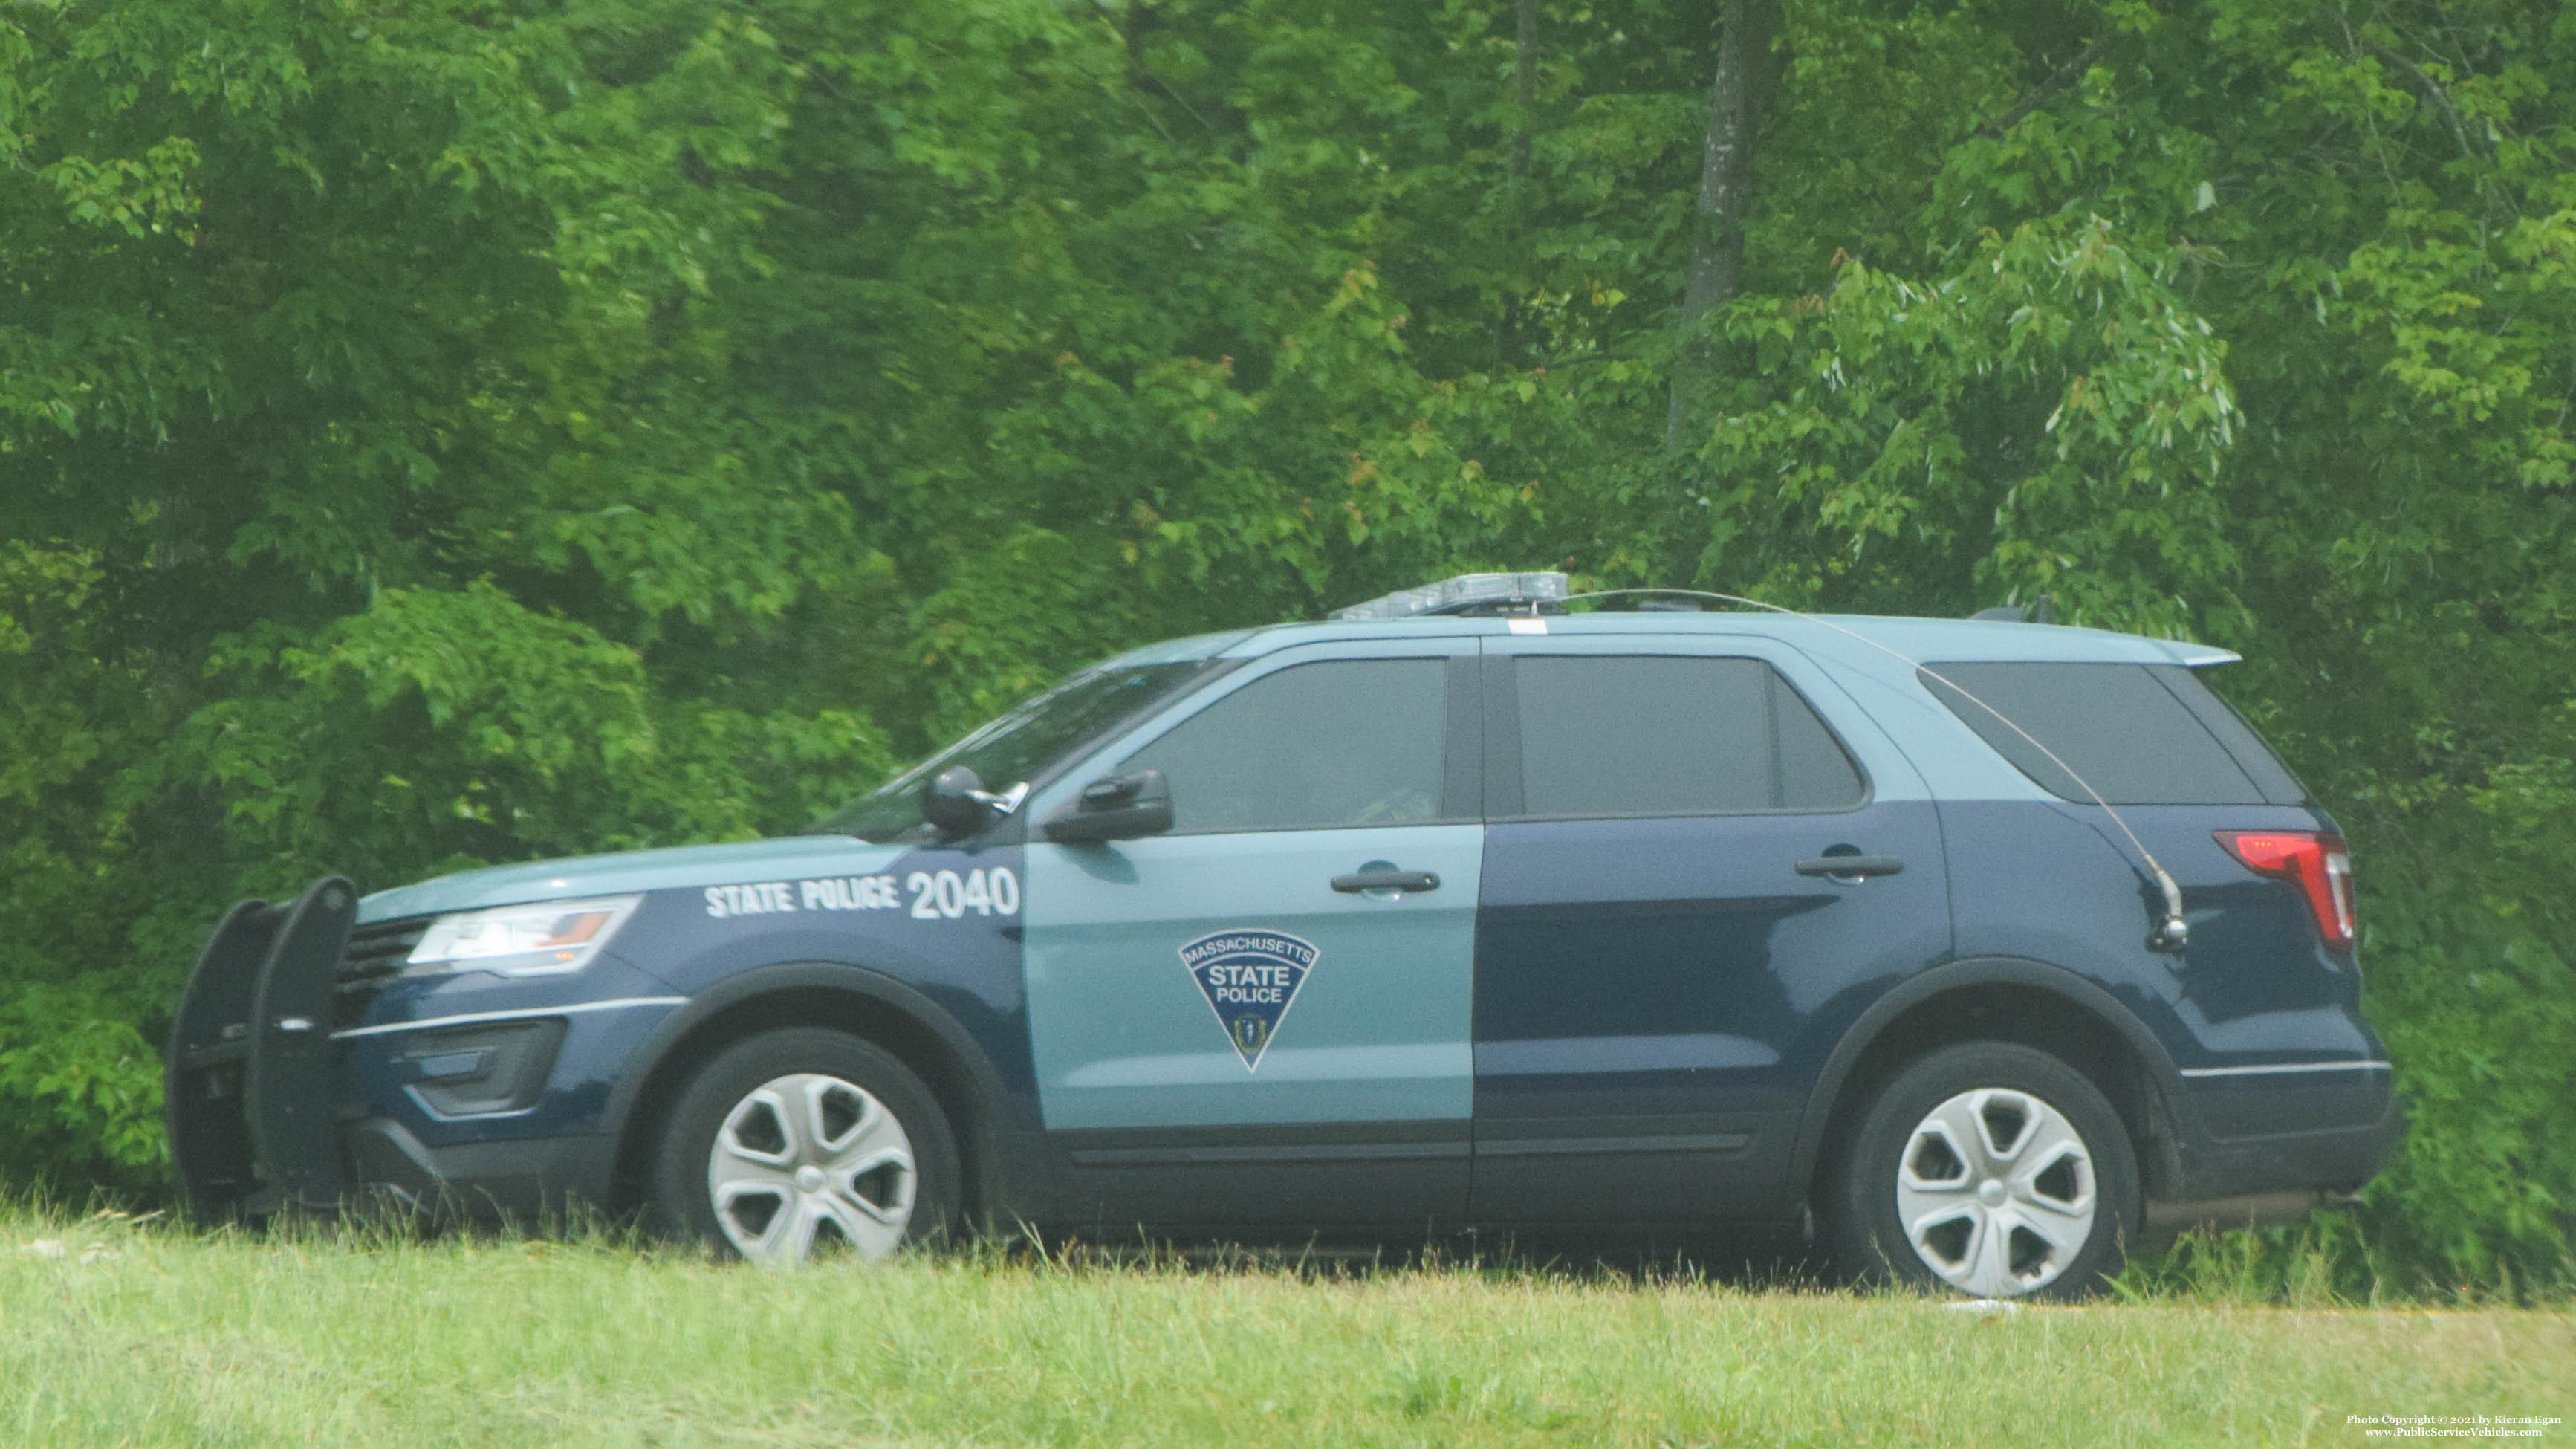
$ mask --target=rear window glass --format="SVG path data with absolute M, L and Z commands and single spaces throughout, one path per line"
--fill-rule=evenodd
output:
M 1852 808 L 1864 798 L 1864 784 L 1839 745 L 1802 698 L 1763 661 L 1738 658 L 1528 655 L 1517 658 L 1515 671 L 1524 813 L 1531 816 L 1663 816 Z
M 2233 805 L 2303 803 L 2306 793 L 2253 731 L 2185 668 L 2134 664 L 2012 662 L 1936 664 L 1920 676 L 1926 687 L 1987 743 L 2041 787 L 2068 800 L 2091 800 L 2070 769 L 2112 805 L 2194 804 Z

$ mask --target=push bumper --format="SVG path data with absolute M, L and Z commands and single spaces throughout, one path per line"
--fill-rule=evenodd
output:
M 450 1216 L 535 1222 L 575 1203 L 608 1201 L 615 1149 L 598 1121 L 610 1072 L 678 997 L 508 1003 L 509 1009 L 398 1020 L 333 1032 L 339 966 L 354 923 L 356 893 L 345 880 L 325 878 L 288 906 L 246 901 L 229 912 L 200 956 L 175 1015 L 166 1056 L 165 1113 L 174 1166 L 185 1208 L 201 1219 L 262 1219 L 285 1210 L 322 1215 L 356 1203 Z M 580 1079 L 571 1090 L 558 1090 L 565 1073 Z
M 289 1209 L 327 1211 L 338 1206 L 345 1188 L 332 1120 L 337 1081 L 329 1035 L 336 966 L 354 922 L 357 894 L 348 881 L 331 876 L 316 882 L 290 906 L 245 900 L 227 912 L 193 969 L 173 1021 L 165 1059 L 165 1118 L 178 1186 L 187 1209 L 203 1218 L 259 1217 Z

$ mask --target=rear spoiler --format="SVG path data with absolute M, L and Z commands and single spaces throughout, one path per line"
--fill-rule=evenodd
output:
M 358 892 L 346 879 L 325 876 L 288 906 L 246 899 L 227 912 L 193 967 L 172 1024 L 165 1060 L 165 1117 L 175 1173 L 188 1213 L 202 1219 L 260 1218 L 285 1210 L 329 1211 L 339 1205 L 344 1182 L 332 1124 L 337 1082 L 330 1041 L 336 969 L 354 923 Z
M 2165 651 L 2173 664 L 2192 669 L 2206 668 L 2241 661 L 2242 656 L 2232 651 L 2186 641 L 2155 639 L 2150 641 Z M 2031 606 L 2005 605 L 1983 609 L 1970 616 L 1972 621 L 2049 624 L 2053 620 L 2052 597 L 2043 591 Z
M 2199 669 L 2240 662 L 2242 658 L 2240 654 L 2220 648 L 2180 640 L 2157 640 L 2157 644 L 2173 657 L 2173 662 L 2186 668 Z

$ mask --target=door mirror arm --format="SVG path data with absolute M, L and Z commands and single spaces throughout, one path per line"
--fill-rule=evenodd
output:
M 1047 818 L 1040 828 L 1048 840 L 1064 843 L 1095 843 L 1165 833 L 1174 826 L 1171 791 L 1161 771 L 1150 769 L 1085 785 L 1077 798 Z

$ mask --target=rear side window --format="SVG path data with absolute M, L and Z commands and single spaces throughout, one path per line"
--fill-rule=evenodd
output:
M 1851 809 L 1866 792 L 1859 774 L 1822 721 L 1768 664 L 1754 659 L 1656 656 L 1524 656 L 1514 660 L 1513 689 L 1517 704 L 1521 814 L 1546 817 L 1659 816 Z
M 2304 803 L 2305 791 L 2241 718 L 2182 667 L 2107 663 L 1939 663 L 1919 676 L 1926 687 L 1993 748 L 2040 786 L 2065 799 L 2089 802 L 2092 797 L 2068 772 L 2069 767 L 2112 805 L 2239 805 Z M 2031 739 L 1995 718 L 1999 711 Z
M 1438 659 L 1329 661 L 1282 669 L 1222 697 L 1130 757 L 1123 770 L 1161 769 L 1172 787 L 1176 832 L 1237 832 L 1430 822 L 1441 814 L 1446 753 L 1446 663 Z

